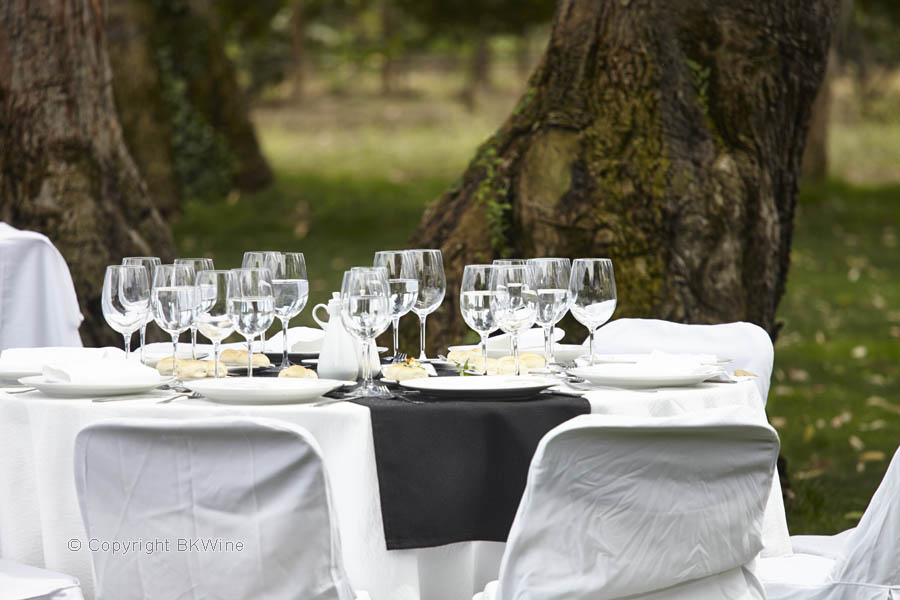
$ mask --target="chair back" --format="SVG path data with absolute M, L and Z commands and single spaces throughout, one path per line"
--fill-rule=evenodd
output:
M 648 353 L 656 350 L 673 353 L 714 354 L 721 358 L 732 359 L 731 363 L 724 365 L 730 371 L 741 369 L 756 375 L 755 382 L 764 403 L 767 399 L 773 367 L 774 353 L 773 345 L 767 332 L 755 324 L 743 322 L 709 325 L 685 324 L 653 319 L 637 319 L 624 318 L 609 322 L 595 333 L 595 351 L 599 354 L 612 353 L 617 354 Z
M 306 600 L 351 600 L 354 596 L 343 568 L 339 538 L 325 469 L 317 444 L 308 432 L 283 421 L 237 417 L 182 421 L 164 419 L 117 419 L 90 425 L 78 433 L 75 444 L 75 479 L 82 516 L 89 540 L 98 599 L 112 600 L 148 599 L 245 600 L 250 597 Z
M 779 445 L 776 432 L 745 407 L 733 407 L 664 418 L 646 418 L 591 415 L 579 416 L 550 431 L 541 441 L 530 466 L 526 488 L 511 529 L 501 566 L 498 593 L 499 600 L 608 600 L 636 596 L 742 569 L 762 548 L 760 530 Z M 760 587 L 749 570 L 740 585 Z M 741 597 L 755 597 L 748 589 Z

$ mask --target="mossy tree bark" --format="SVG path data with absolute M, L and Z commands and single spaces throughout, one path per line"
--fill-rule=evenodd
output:
M 55 243 L 69 264 L 85 320 L 80 333 L 86 345 L 121 344 L 121 337 L 105 325 L 99 304 L 105 265 L 119 263 L 123 255 L 157 255 L 169 262 L 175 253 L 170 231 L 149 198 L 146 187 L 126 147 L 114 105 L 100 0 L 68 0 L 62 3 L 45 0 L 10 0 L 0 11 L 0 159 L 0 217 L 14 226 L 43 232 Z
M 442 248 L 448 279 L 447 299 L 436 317 L 429 319 L 429 345 L 433 351 L 463 337 L 466 329 L 458 312 L 458 286 L 464 264 L 505 256 L 604 256 L 614 259 L 619 297 L 617 316 L 649 316 L 694 323 L 748 320 L 776 334 L 775 312 L 787 277 L 797 182 L 811 106 L 823 77 L 838 0 L 816 0 L 799 4 L 777 0 L 633 0 L 627 1 L 559 0 L 548 47 L 517 107 L 496 133 L 484 143 L 457 184 L 427 209 L 410 245 Z

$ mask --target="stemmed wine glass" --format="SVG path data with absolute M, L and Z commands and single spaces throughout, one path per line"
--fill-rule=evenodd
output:
M 520 374 L 518 346 L 518 338 L 521 331 L 530 328 L 535 322 L 537 306 L 537 298 L 530 270 L 527 265 L 502 265 L 495 267 L 495 271 L 491 286 L 492 295 L 490 299 L 490 305 L 499 326 L 504 332 L 510 334 L 515 367 L 515 376 Z
M 595 360 L 594 345 L 595 330 L 608 321 L 615 311 L 616 305 L 616 291 L 612 260 L 605 258 L 579 258 L 573 262 L 568 290 L 571 311 L 574 317 L 589 330 L 589 338 L 590 364 L 593 365 Z
M 146 269 L 142 266 L 126 266 L 114 265 L 107 267 L 102 288 L 102 311 L 105 319 L 111 328 L 123 335 L 126 360 L 130 355 L 131 337 L 134 332 L 146 323 L 147 315 L 150 310 L 150 285 Z
M 341 317 L 343 325 L 351 334 L 360 339 L 362 353 L 361 360 L 362 382 L 355 392 L 358 396 L 373 397 L 385 396 L 385 391 L 374 385 L 370 354 L 374 338 L 387 328 L 391 318 L 390 293 L 386 269 L 382 267 L 354 267 L 345 277 L 341 291 Z
M 444 297 L 446 289 L 446 279 L 444 271 L 441 251 L 437 249 L 415 249 L 408 251 L 413 261 L 415 276 L 418 283 L 417 298 L 411 310 L 419 316 L 420 324 L 420 355 L 418 361 L 427 362 L 425 346 L 425 328 L 427 315 L 435 311 L 440 305 Z
M 554 363 L 553 356 L 553 331 L 555 324 L 561 320 L 569 308 L 568 288 L 571 272 L 571 261 L 567 258 L 537 258 L 528 260 L 527 264 L 531 272 L 537 296 L 537 308 L 536 323 L 542 326 L 544 330 L 545 352 L 546 363 L 548 367 Z
M 159 257 L 124 257 L 122 263 L 123 266 L 144 266 L 147 272 L 148 282 L 152 285 L 156 267 L 162 263 Z M 140 332 L 140 360 L 143 365 L 145 352 L 146 338 L 146 332 L 147 324 L 153 321 L 153 315 L 152 310 L 148 310 L 145 322 L 141 325 Z
M 487 352 L 486 345 L 488 335 L 499 328 L 498 324 L 491 307 L 491 298 L 493 294 L 491 290 L 492 279 L 496 268 L 492 265 L 466 265 L 463 274 L 460 293 L 460 309 L 464 320 L 468 326 L 479 334 L 482 359 L 482 374 L 487 375 Z
M 242 268 L 265 268 L 279 261 L 281 253 L 276 251 L 247 251 L 243 253 L 242 264 Z M 265 352 L 265 330 L 260 333 L 261 348 L 260 352 Z
M 233 269 L 234 279 L 230 281 L 231 285 L 229 295 L 229 313 L 236 330 L 247 340 L 248 352 L 248 377 L 253 378 L 252 359 L 252 340 L 258 334 L 266 330 L 272 323 L 274 319 L 274 297 L 270 270 L 266 268 L 250 268 L 248 269 Z
M 390 293 L 394 351 L 392 362 L 399 363 L 399 319 L 412 309 L 418 294 L 418 284 L 413 259 L 409 251 L 379 251 L 375 253 L 374 267 L 384 267 L 387 271 L 388 282 Z
M 527 265 L 527 260 L 525 259 L 494 259 L 491 263 L 495 266 L 508 266 Z
M 280 369 L 291 367 L 288 357 L 288 326 L 290 319 L 299 314 L 305 306 L 308 299 L 309 289 L 305 259 L 303 253 L 286 252 L 280 254 L 280 260 L 266 260 L 266 266 L 271 270 L 275 313 L 282 325 L 283 341 L 283 357 Z
M 177 378 L 177 351 L 179 335 L 191 326 L 199 303 L 199 299 L 195 285 L 195 275 L 192 267 L 185 265 L 161 265 L 156 268 L 151 295 L 152 308 L 154 319 L 159 327 L 171 335 L 173 346 L 173 375 Z
M 235 327 L 230 313 L 229 292 L 235 288 L 234 282 L 235 274 L 228 270 L 203 270 L 197 273 L 195 282 L 201 301 L 201 305 L 195 320 L 198 331 L 213 342 L 214 366 L 215 379 L 219 377 L 218 363 L 220 343 L 234 331 Z
M 211 270 L 215 269 L 212 258 L 176 258 L 173 264 L 180 265 L 186 265 L 193 268 L 195 275 L 203 270 Z M 190 328 L 191 332 L 191 349 L 192 359 L 196 359 L 197 324 L 193 323 Z

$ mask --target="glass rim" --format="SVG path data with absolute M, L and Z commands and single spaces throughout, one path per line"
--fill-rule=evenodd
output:
M 527 259 L 526 263 L 535 262 L 541 262 L 562 261 L 567 261 L 571 262 L 571 259 L 564 257 L 539 257 Z
M 117 265 L 107 265 L 106 270 L 118 268 L 123 269 L 142 269 L 146 271 L 145 265 L 125 265 L 119 264 Z
M 182 262 L 191 261 L 204 261 L 208 260 L 211 261 L 214 259 L 207 257 L 179 257 L 174 259 L 174 261 L 184 261 Z M 181 263 L 174 262 L 171 264 L 179 264 Z
M 592 262 L 607 262 L 611 263 L 613 259 L 607 258 L 577 258 L 573 262 L 591 263 Z
M 154 256 L 127 256 L 122 258 L 123 262 L 125 260 L 156 260 L 161 262 L 161 258 Z

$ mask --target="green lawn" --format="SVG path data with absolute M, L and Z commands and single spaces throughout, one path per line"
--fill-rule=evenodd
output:
M 900 224 L 900 186 L 871 187 L 834 183 L 803 190 L 796 218 L 793 265 L 779 315 L 785 324 L 778 345 L 769 412 L 782 438 L 783 452 L 789 463 L 795 497 L 787 509 L 792 532 L 835 532 L 856 524 L 900 439 L 900 295 L 898 239 Z M 371 263 L 374 250 L 404 246 L 425 207 L 459 176 L 478 144 L 492 132 L 516 98 L 513 94 L 472 115 L 450 100 L 343 99 L 339 108 L 327 100 L 293 113 L 259 110 L 256 118 L 263 147 L 276 173 L 276 183 L 261 194 L 234 196 L 215 205 L 190 205 L 174 230 L 181 255 L 214 255 L 219 267 L 239 266 L 242 252 L 249 249 L 300 250 L 306 254 L 311 281 L 311 305 L 326 300 L 348 266 Z M 846 139 L 854 130 L 844 126 L 834 148 L 836 156 L 855 161 L 856 172 L 865 165 L 865 140 Z M 296 322 L 311 323 L 309 307 Z M 411 316 L 403 324 L 414 328 Z

